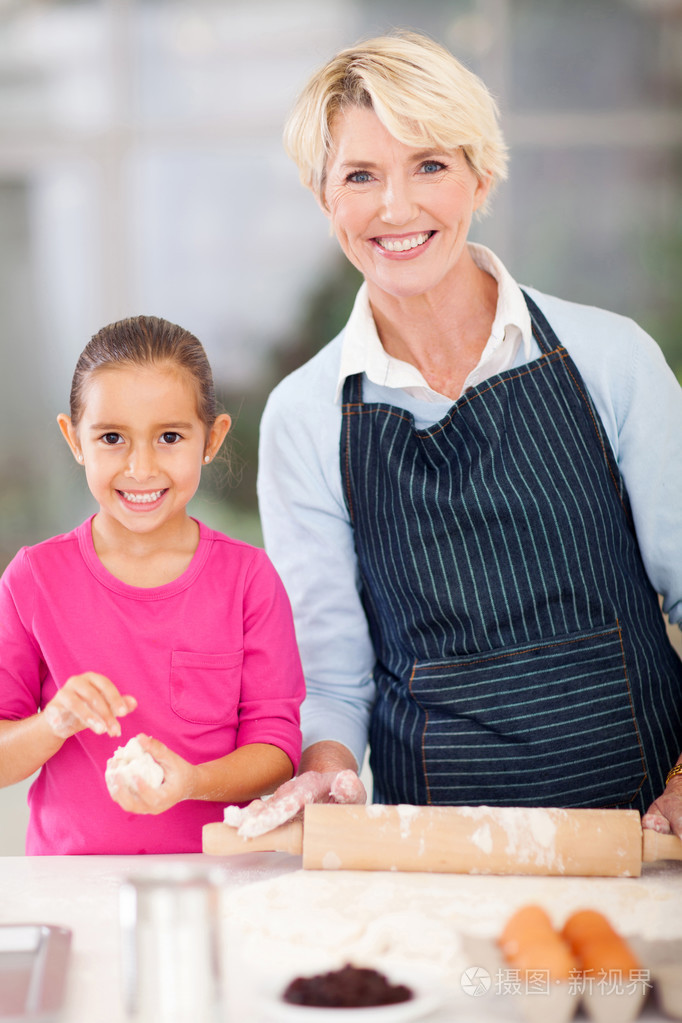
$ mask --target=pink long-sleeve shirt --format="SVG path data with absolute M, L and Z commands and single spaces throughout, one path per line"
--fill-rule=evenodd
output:
M 70 676 L 91 670 L 107 676 L 123 694 L 135 695 L 139 708 L 120 720 L 123 735 L 117 739 L 84 730 L 66 740 L 60 750 L 45 763 L 29 791 L 30 815 L 26 847 L 29 854 L 127 854 L 201 851 L 201 825 L 221 819 L 225 803 L 185 800 L 159 816 L 126 813 L 109 796 L 104 777 L 106 762 L 116 748 L 141 732 L 154 736 L 190 763 L 208 762 L 249 743 L 268 743 L 283 749 L 296 769 L 301 754 L 299 707 L 305 691 L 289 602 L 282 583 L 264 551 L 222 535 L 200 523 L 200 541 L 188 569 L 173 582 L 154 588 L 137 588 L 121 582 L 104 568 L 93 547 L 90 518 L 75 530 L 20 551 L 0 579 L 0 719 L 23 719 L 43 708 Z

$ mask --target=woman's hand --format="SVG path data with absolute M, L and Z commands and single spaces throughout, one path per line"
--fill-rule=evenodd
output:
M 364 804 L 367 800 L 367 793 L 358 776 L 355 759 L 346 746 L 334 741 L 326 740 L 316 743 L 304 750 L 296 777 L 279 786 L 271 797 L 265 800 L 259 799 L 242 808 L 230 807 L 225 819 L 238 829 L 238 833 L 244 838 L 257 837 L 299 816 L 305 805 L 312 803 L 347 803 Z
M 122 695 L 108 678 L 94 672 L 87 672 L 70 677 L 44 709 L 45 720 L 55 736 L 63 740 L 85 729 L 89 729 L 99 735 L 105 733 L 113 737 L 121 736 L 121 728 L 117 719 L 131 713 L 137 706 L 137 701 L 131 695 Z
M 668 834 L 673 833 L 682 838 L 682 775 L 677 775 L 671 778 L 664 791 L 651 805 L 642 819 L 642 827 L 654 830 L 661 833 Z
M 194 783 L 195 767 L 157 740 L 141 734 L 137 737 L 141 746 L 163 769 L 164 779 L 160 787 L 154 788 L 141 778 L 133 778 L 127 784 L 114 776 L 107 783 L 112 799 L 128 812 L 143 814 L 160 814 L 184 799 L 192 798 Z
M 235 822 L 240 836 L 247 838 L 257 837 L 297 817 L 306 805 L 312 803 L 347 803 L 364 804 L 367 799 L 365 788 L 355 771 L 349 769 L 338 772 L 324 772 L 308 771 L 287 782 L 278 788 L 271 798 L 256 800 L 243 809 L 232 807 L 229 823 Z

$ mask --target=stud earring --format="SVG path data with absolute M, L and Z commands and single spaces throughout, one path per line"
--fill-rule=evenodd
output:
M 78 457 L 78 461 L 82 463 L 83 461 L 83 455 L 79 453 L 77 457 Z
M 207 454 L 204 458 L 204 463 L 209 463 L 211 460 L 210 456 L 208 455 Z

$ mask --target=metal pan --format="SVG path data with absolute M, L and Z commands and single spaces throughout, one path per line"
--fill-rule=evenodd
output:
M 53 925 L 29 923 L 0 925 L 0 1023 L 50 1023 L 62 1007 L 71 943 L 71 930 Z

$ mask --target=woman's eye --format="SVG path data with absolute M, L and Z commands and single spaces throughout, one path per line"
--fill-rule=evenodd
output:
M 445 165 L 438 161 L 432 160 L 428 160 L 421 165 L 420 170 L 422 173 L 431 174 L 436 173 L 446 168 Z
M 163 444 L 172 445 L 178 442 L 181 438 L 180 434 L 174 431 L 165 431 L 161 436 L 161 440 Z
M 107 445 L 111 446 L 115 445 L 121 441 L 121 438 L 119 434 L 114 432 L 110 432 L 103 435 L 101 439 Z
M 363 184 L 368 183 L 371 179 L 371 174 L 366 170 L 353 172 L 347 176 L 347 182 Z

